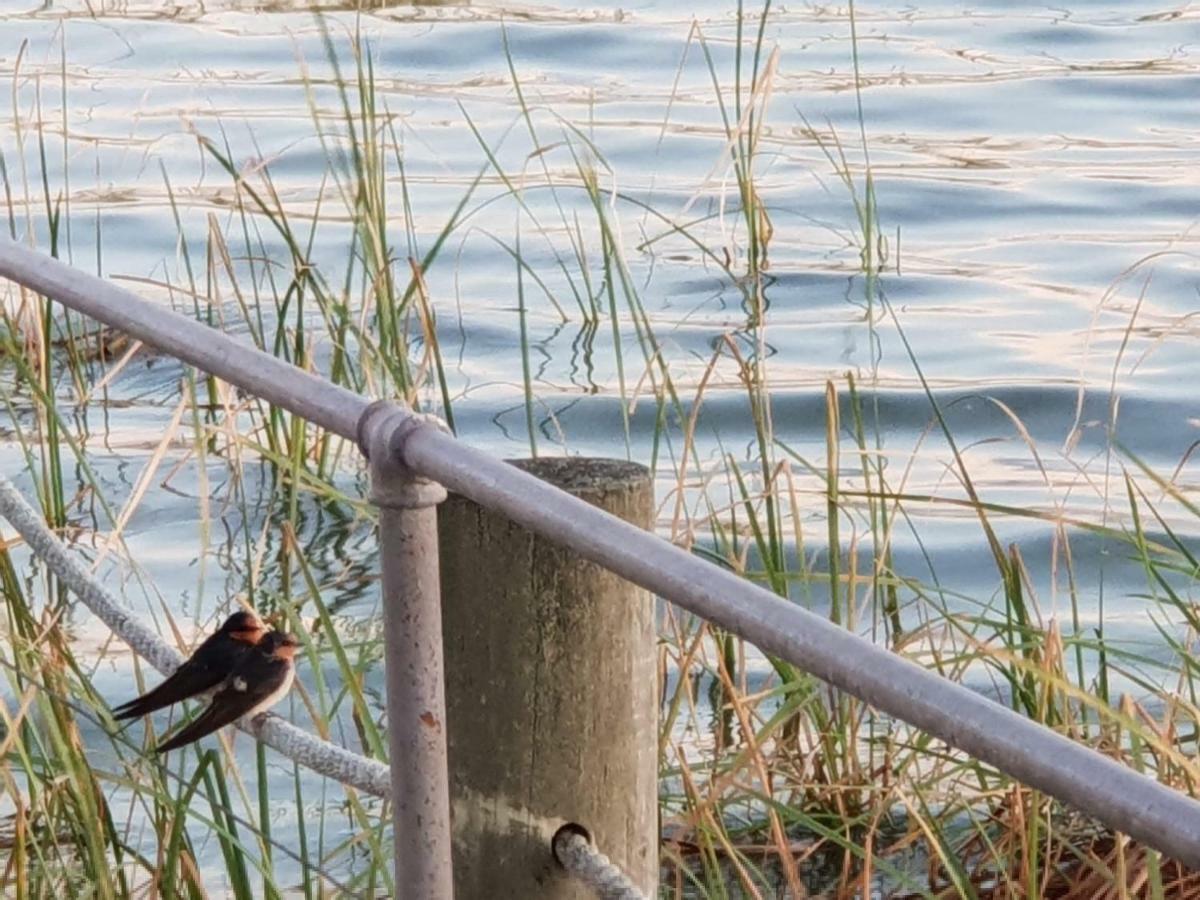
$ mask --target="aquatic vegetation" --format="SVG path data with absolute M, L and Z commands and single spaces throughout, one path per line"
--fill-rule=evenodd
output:
M 1005 397 L 951 391 L 914 347 L 889 294 L 904 256 L 881 216 L 857 56 L 853 62 L 857 136 L 770 106 L 783 63 L 767 36 L 771 2 L 738 11 L 719 37 L 692 23 L 678 68 L 701 66 L 711 86 L 709 123 L 675 122 L 668 102 L 660 132 L 706 128 L 719 150 L 712 178 L 691 186 L 623 185 L 603 130 L 535 95 L 507 30 L 501 29 L 512 118 L 502 126 L 464 100 L 455 104 L 474 175 L 439 185 L 444 202 L 422 207 L 405 151 L 412 136 L 379 74 L 378 48 L 343 20 L 320 20 L 322 54 L 299 62 L 321 177 L 298 190 L 283 158 L 245 159 L 224 118 L 190 126 L 208 181 L 200 192 L 162 163 L 162 199 L 175 229 L 175 264 L 136 288 L 354 390 L 436 410 L 469 439 L 486 440 L 493 423 L 472 423 L 470 398 L 494 378 L 461 332 L 454 288 L 471 253 L 495 253 L 512 274 L 501 295 L 520 342 L 502 349 L 514 416 L 494 416 L 533 456 L 573 449 L 581 427 L 605 432 L 594 442 L 652 465 L 659 485 L 659 529 L 677 543 L 1045 723 L 1186 791 L 1194 791 L 1196 733 L 1196 506 L 1178 472 L 1162 472 L 1118 440 L 1119 384 L 1133 340 L 1148 354 L 1177 321 L 1143 334 L 1137 301 L 1117 300 L 1155 260 L 1141 262 L 1099 302 L 1106 327 L 1120 332 L 1098 453 L 1083 462 L 1053 456 Z M 777 889 L 866 896 L 1181 896 L 1196 889 L 1193 875 L 996 773 L 693 617 L 664 609 L 660 647 L 664 896 L 773 896 Z M 357 453 L 319 428 L 13 290 L 0 325 L 7 441 L 48 520 L 112 577 L 142 578 L 125 533 L 168 490 L 198 508 L 195 557 L 221 563 L 221 591 L 239 595 L 301 636 L 304 680 L 291 708 L 316 731 L 383 759 L 371 526 Z M 213 886 L 239 897 L 391 893 L 387 808 L 336 784 L 313 785 L 257 748 L 252 788 L 229 742 L 165 769 L 146 761 L 152 738 L 111 728 L 109 702 L 93 684 L 109 667 L 141 677 L 118 646 L 82 640 L 70 598 L 12 545 L 0 548 L 6 619 L 0 769 L 8 817 L 0 841 L 0 891 L 20 896 L 202 895 Z M 787 299 L 775 205 L 787 197 L 762 174 L 784 144 L 770 129 L 780 116 L 819 156 L 852 228 L 841 228 L 854 323 L 873 363 L 805 381 L 778 353 L 771 331 Z M 41 117 L 40 86 L 13 89 L 18 159 L 0 157 L 8 231 L 59 255 L 100 253 L 109 238 L 68 184 L 53 183 L 54 159 L 72 150 L 69 125 Z M 159 367 L 153 432 L 125 482 L 95 463 L 140 368 Z M 686 269 L 720 322 L 697 339 L 649 293 L 653 270 L 672 263 Z M 1045 490 L 1046 502 L 1009 503 L 972 452 L 979 441 L 1006 439 Z M 955 587 L 923 530 L 931 519 L 973 546 L 978 592 Z M 163 632 L 189 644 L 218 613 L 165 600 L 143 582 L 136 586 Z M 1133 596 L 1160 636 L 1156 644 L 1125 639 L 1109 598 L 1118 590 Z M 545 370 L 560 331 L 570 336 L 571 382 L 563 385 Z M 898 361 L 921 406 L 895 403 Z M 899 418 L 918 436 L 910 447 L 891 437 Z M 202 860 L 215 840 L 223 872 L 216 878 Z M 1086 571 L 1103 558 L 1113 588 Z M 1064 615 L 1043 594 L 1063 592 Z M 858 28 L 853 4 L 841 25 Z M 886 339 L 891 376 L 880 373 Z

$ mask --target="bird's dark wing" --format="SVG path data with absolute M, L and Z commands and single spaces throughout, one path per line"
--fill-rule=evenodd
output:
M 216 658 L 225 656 L 221 649 L 223 645 L 234 643 L 220 635 L 214 635 L 208 639 L 166 680 L 148 692 L 115 708 L 114 717 L 119 720 L 143 716 L 162 708 L 210 690 L 217 686 L 229 671 L 235 661 Z M 231 654 L 236 651 L 230 646 L 227 651 Z
M 270 669 L 261 677 L 254 677 L 256 673 L 249 671 L 261 667 L 251 666 L 242 668 L 241 674 L 230 675 L 217 692 L 206 710 L 169 740 L 158 746 L 156 752 L 162 754 L 192 742 L 234 722 L 252 710 L 280 686 L 280 676 Z
M 147 693 L 123 704 L 114 710 L 114 718 L 118 720 L 140 717 L 173 704 L 210 690 L 220 682 L 224 673 L 211 667 L 186 663 L 165 681 Z

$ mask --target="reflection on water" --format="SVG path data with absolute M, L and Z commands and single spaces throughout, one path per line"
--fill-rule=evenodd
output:
M 675 481 L 655 434 L 659 417 L 631 318 L 621 321 L 628 393 L 623 414 L 608 296 L 620 273 L 600 273 L 581 298 L 558 268 L 575 254 L 577 221 L 596 219 L 566 145 L 571 134 L 586 135 L 645 319 L 661 342 L 686 415 L 705 385 L 698 449 L 704 463 L 756 455 L 749 407 L 736 365 L 709 363 L 723 346 L 767 367 L 776 437 L 802 459 L 824 458 L 825 381 L 853 373 L 877 406 L 886 457 L 904 494 L 960 497 L 927 398 L 897 330 L 901 327 L 987 501 L 1093 521 L 1122 514 L 1103 461 L 1112 437 L 1160 472 L 1171 473 L 1197 438 L 1190 380 L 1197 327 L 1200 11 L 1145 2 L 1087 3 L 1073 9 L 1022 3 L 871 5 L 858 11 L 862 106 L 879 219 L 880 289 L 896 315 L 866 299 L 855 201 L 837 171 L 844 164 L 861 192 L 864 170 L 848 19 L 837 7 L 790 7 L 773 12 L 764 35 L 779 57 L 760 136 L 756 189 L 770 216 L 764 329 L 753 330 L 746 291 L 721 266 L 747 254 L 722 118 L 697 35 L 703 35 L 731 109 L 737 20 L 730 6 L 707 0 L 685 12 L 672 3 L 508 6 L 491 2 L 320 4 L 336 43 L 357 27 L 371 43 L 376 89 L 402 143 L 407 212 L 398 176 L 389 185 L 397 246 L 408 229 L 428 248 L 493 153 L 508 174 L 521 176 L 519 216 L 510 186 L 486 168 L 468 217 L 428 276 L 458 429 L 468 440 L 507 456 L 526 452 L 531 420 L 541 449 L 656 459 L 665 497 Z M 282 2 L 0 2 L 0 75 L 17 98 L 0 106 L 0 149 L 15 228 L 34 224 L 45 247 L 47 189 L 66 216 L 61 255 L 162 298 L 185 281 L 175 215 L 194 249 L 210 227 L 233 228 L 231 180 L 197 147 L 196 134 L 222 141 L 247 174 L 268 166 L 281 203 L 300 222 L 324 204 L 312 256 L 338 273 L 348 244 L 311 109 L 335 121 L 341 107 L 312 6 Z M 130 556 L 155 591 L 204 628 L 226 597 L 255 590 L 277 603 L 282 585 L 261 586 L 259 565 L 278 551 L 279 484 L 251 465 L 233 482 L 222 463 L 199 478 L 193 462 L 147 493 L 125 535 Z M 181 366 L 146 354 L 105 388 L 106 408 L 79 413 L 90 462 L 115 501 L 129 496 L 177 401 Z M 306 501 L 298 536 L 348 631 L 377 614 L 370 526 L 338 505 Z M 895 535 L 898 564 L 920 569 L 924 552 L 937 558 L 942 583 L 969 596 L 995 589 L 977 562 L 984 546 L 969 509 L 921 506 L 921 545 Z M 1002 539 L 1019 540 L 1047 614 L 1063 611 L 1052 527 L 1022 519 L 998 525 Z M 1074 548 L 1076 563 L 1136 595 L 1136 578 L 1104 561 L 1104 547 L 1088 538 Z M 824 487 L 797 467 L 805 526 L 820 534 Z M 1121 598 L 1116 615 L 1132 637 L 1153 636 L 1137 601 Z M 539 141 L 529 140 L 505 57 L 505 38 Z M 511 254 L 520 228 L 521 252 L 542 283 L 518 272 Z M 192 452 L 184 439 L 166 448 L 170 469 Z M 11 471 L 24 465 L 10 437 L 0 450 Z M 111 661 L 96 677 L 103 691 L 122 674 Z M 683 222 L 712 254 L 672 233 Z M 1194 530 L 1190 515 L 1167 509 L 1174 526 Z M 1184 489 L 1195 483 L 1190 459 L 1177 475 Z M 1099 592 L 1095 580 L 1080 587 L 1087 607 Z M 533 398 L 527 407 L 521 372 L 528 364 Z M 529 354 L 519 351 L 523 309 Z M 343 489 L 362 495 L 352 472 Z

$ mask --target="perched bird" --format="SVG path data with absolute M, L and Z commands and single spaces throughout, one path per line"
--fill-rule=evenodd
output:
M 227 676 L 216 691 L 208 708 L 169 740 L 159 746 L 156 752 L 161 754 L 185 745 L 240 719 L 253 717 L 266 710 L 284 697 L 292 685 L 295 670 L 293 660 L 299 642 L 292 634 L 271 630 L 263 635 L 257 644 Z
M 146 693 L 117 707 L 113 712 L 117 720 L 139 717 L 215 688 L 258 643 L 268 629 L 253 612 L 239 610 L 228 617 L 218 630 L 203 641 L 191 656 L 177 670 L 158 686 Z

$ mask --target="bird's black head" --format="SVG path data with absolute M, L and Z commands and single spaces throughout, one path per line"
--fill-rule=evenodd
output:
M 229 616 L 221 626 L 220 632 L 247 643 L 256 644 L 266 628 L 256 614 L 246 610 L 238 610 Z
M 295 636 L 287 632 L 275 630 L 263 635 L 257 646 L 260 652 L 268 656 L 280 659 L 291 659 L 300 643 Z

